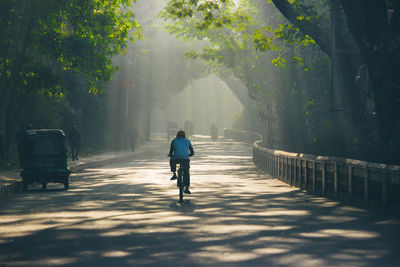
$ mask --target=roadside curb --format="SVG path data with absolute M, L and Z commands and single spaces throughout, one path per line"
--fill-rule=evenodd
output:
M 18 192 L 22 190 L 22 181 L 16 181 L 14 182 L 9 183 L 11 184 L 1 185 L 0 183 L 0 198 L 3 198 L 7 196 Z
M 72 173 L 78 172 L 88 168 L 102 167 L 109 164 L 121 162 L 128 161 L 136 157 L 141 154 L 146 153 L 157 148 L 151 148 L 145 150 L 138 153 L 132 152 L 128 154 L 107 159 L 96 160 L 79 164 L 74 165 L 69 167 Z M 15 181 L 8 184 L 0 184 L 0 199 L 2 199 L 22 191 L 22 181 Z
M 138 154 L 130 154 L 128 155 L 124 155 L 124 156 L 107 159 L 100 160 L 88 162 L 83 163 L 79 164 L 69 167 L 69 168 L 72 172 L 76 172 L 89 168 L 100 167 L 105 166 L 105 165 L 124 161 L 129 160 Z

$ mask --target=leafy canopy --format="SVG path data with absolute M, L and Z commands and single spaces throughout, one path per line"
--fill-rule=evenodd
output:
M 102 90 L 104 81 L 110 80 L 117 67 L 113 66 L 111 57 L 124 52 L 127 42 L 140 37 L 141 27 L 134 19 L 134 15 L 131 10 L 132 1 L 126 0 L 92 0 L 88 1 L 72 0 L 40 0 L 34 1 L 12 0 L 3 5 L 0 23 L 0 92 L 12 88 L 16 90 L 36 90 L 48 95 L 62 97 L 66 87 L 62 78 L 66 72 L 74 73 L 78 76 L 83 77 L 88 91 L 96 93 Z
M 274 27 L 267 25 L 263 20 L 259 14 L 260 10 L 253 5 L 251 1 L 245 0 L 236 1 L 228 0 L 223 1 L 213 0 L 196 1 L 190 0 L 170 0 L 164 10 L 160 14 L 161 17 L 170 22 L 167 27 L 168 31 L 176 36 L 187 40 L 191 39 L 206 40 L 212 45 L 204 48 L 201 53 L 195 52 L 186 55 L 190 58 L 195 58 L 199 57 L 208 61 L 212 61 L 232 67 L 232 56 L 249 55 L 255 56 L 254 51 L 264 52 L 269 51 L 275 52 L 277 56 L 272 61 L 273 65 L 284 68 L 286 60 L 282 56 L 281 41 L 286 42 L 291 45 L 300 47 L 314 45 L 315 41 L 309 36 L 304 34 L 296 27 L 292 24 L 288 23 L 279 23 Z M 313 20 L 317 15 L 310 11 L 310 14 L 298 18 L 298 20 Z M 293 1 L 294 4 L 301 5 L 300 1 Z M 298 57 L 296 61 L 301 63 L 302 59 Z

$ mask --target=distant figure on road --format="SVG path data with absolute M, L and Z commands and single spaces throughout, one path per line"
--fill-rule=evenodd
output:
M 4 137 L 2 132 L 0 128 L 0 160 L 4 160 Z
M 192 121 L 188 120 L 187 119 L 184 123 L 184 130 L 186 134 L 187 138 L 191 138 L 193 136 L 194 132 L 194 126 Z
M 129 129 L 128 131 L 128 135 L 129 145 L 131 149 L 131 151 L 134 151 L 136 146 L 136 144 L 138 133 L 137 129 L 132 125 Z
M 24 125 L 22 124 L 20 124 L 19 129 L 16 133 L 15 136 L 16 141 L 17 141 L 18 150 L 18 154 L 19 164 L 21 168 L 23 165 L 23 143 L 24 135 L 26 131 L 26 129 Z
M 167 126 L 167 134 L 168 142 L 171 138 L 172 136 L 173 138 L 178 130 L 178 126 L 176 121 L 168 121 Z
M 217 139 L 218 135 L 218 128 L 213 122 L 210 128 L 210 135 L 213 141 L 215 141 Z
M 69 137 L 69 140 L 71 147 L 72 161 L 80 159 L 78 157 L 80 151 L 81 141 L 81 136 L 79 131 L 76 126 L 77 125 L 74 125 L 71 130 Z
M 183 176 L 183 183 L 185 187 L 184 193 L 191 194 L 189 189 L 190 185 L 190 175 L 189 171 L 190 167 L 190 161 L 189 157 L 194 155 L 194 151 L 191 143 L 189 139 L 187 139 L 184 131 L 180 130 L 177 134 L 175 139 L 173 139 L 170 146 L 170 150 L 168 156 L 172 158 L 170 158 L 170 168 L 173 175 L 170 180 L 174 180 L 177 179 L 176 172 L 176 164 L 184 164 L 185 166 L 184 168 L 185 172 Z

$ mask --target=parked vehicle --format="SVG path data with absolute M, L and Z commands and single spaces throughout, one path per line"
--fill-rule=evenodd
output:
M 21 165 L 22 169 L 21 174 L 23 185 L 23 191 L 27 190 L 28 185 L 35 183 L 41 184 L 44 191 L 47 187 L 48 182 L 62 183 L 67 191 L 69 187 L 69 176 L 71 172 L 67 166 L 67 156 L 65 144 L 65 135 L 63 131 L 58 129 L 41 129 L 39 130 L 27 130 L 23 137 L 22 146 L 22 160 Z

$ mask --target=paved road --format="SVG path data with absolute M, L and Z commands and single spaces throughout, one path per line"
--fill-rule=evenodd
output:
M 180 206 L 176 204 L 178 189 L 169 179 L 170 175 L 166 156 L 168 147 L 166 142 L 159 154 L 152 152 L 142 154 L 143 158 L 128 163 L 112 165 L 102 168 L 89 170 L 72 176 L 71 189 L 65 192 L 60 185 L 49 185 L 48 192 L 42 192 L 38 187 L 0 203 L 0 266 L 129 266 L 142 265 L 165 266 L 199 266 L 203 265 L 220 266 L 400 266 L 399 254 L 400 242 L 400 223 L 398 219 L 379 216 L 358 208 L 347 206 L 322 198 L 308 195 L 257 171 L 251 161 L 251 147 L 230 141 L 213 143 L 199 141 L 194 143 L 197 154 L 192 161 L 192 195 L 185 195 L 190 202 Z

